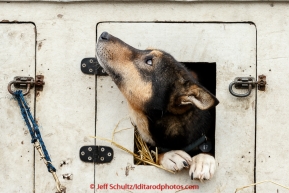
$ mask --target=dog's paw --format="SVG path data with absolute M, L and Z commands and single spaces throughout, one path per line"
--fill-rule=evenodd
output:
M 206 154 L 200 153 L 192 158 L 189 174 L 192 180 L 196 179 L 197 180 L 208 180 L 212 178 L 214 174 L 216 167 L 215 159 L 213 156 Z
M 190 163 L 192 162 L 192 158 L 185 152 L 181 150 L 173 150 L 160 155 L 159 158 L 159 163 L 165 168 L 169 170 L 178 171 L 184 168 L 188 168 Z

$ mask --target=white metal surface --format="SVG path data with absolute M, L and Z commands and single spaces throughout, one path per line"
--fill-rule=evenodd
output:
M 1 192 L 30 192 L 33 190 L 34 176 L 34 159 L 33 155 L 34 149 L 28 129 L 23 119 L 17 102 L 7 90 L 8 82 L 12 81 L 15 76 L 30 76 L 34 77 L 35 71 L 35 26 L 32 24 L 0 24 L 0 64 L 1 68 L 0 73 L 0 129 L 1 133 L 0 148 L 0 188 Z M 26 98 L 33 114 L 34 112 L 34 92 L 32 91 Z
M 289 41 L 288 37 L 283 37 L 285 38 L 282 42 L 274 41 L 275 37 L 272 37 L 272 49 L 279 47 L 280 53 L 275 53 L 270 56 L 266 55 L 266 59 L 259 61 L 263 64 L 259 68 L 262 72 L 266 73 L 268 84 L 265 92 L 258 91 L 257 109 L 258 107 L 257 116 L 257 144 L 256 149 L 257 153 L 256 158 L 257 166 L 256 175 L 258 181 L 269 180 L 286 185 L 288 188 L 289 180 L 283 176 L 288 172 L 288 164 L 289 156 L 288 154 L 289 148 L 287 139 L 289 138 L 288 123 L 288 108 L 289 104 L 288 97 L 288 91 L 289 87 L 286 82 L 289 75 L 288 58 L 283 56 L 286 49 L 288 50 L 288 46 L 283 43 Z M 283 188 L 270 183 L 266 183 L 257 187 L 257 192 L 275 192 L 284 193 L 289 191 Z M 281 32 L 276 32 L 276 36 L 284 36 L 279 33 Z
M 198 23 L 185 23 L 181 24 L 173 23 L 102 23 L 97 26 L 97 34 L 106 31 L 118 37 L 129 44 L 137 48 L 142 49 L 149 47 L 159 48 L 172 54 L 178 61 L 187 62 L 216 62 L 217 66 L 217 82 L 216 95 L 220 102 L 216 110 L 216 159 L 218 167 L 215 177 L 211 180 L 205 183 L 199 183 L 196 181 L 191 181 L 187 170 L 178 174 L 173 175 L 152 166 L 134 166 L 132 156 L 115 148 L 115 159 L 111 164 L 97 165 L 95 170 L 96 180 L 95 184 L 103 184 L 107 183 L 116 184 L 139 184 L 156 185 L 160 184 L 177 185 L 183 185 L 198 184 L 199 188 L 198 192 L 233 192 L 235 187 L 244 184 L 249 184 L 254 182 L 254 149 L 255 127 L 255 97 L 254 92 L 251 96 L 244 99 L 237 99 L 228 93 L 227 88 L 233 77 L 238 76 L 254 76 L 256 72 L 256 29 L 254 25 L 247 23 L 226 24 Z M 102 77 L 98 79 L 97 95 L 98 99 L 96 135 L 111 139 L 115 126 L 122 120 L 129 115 L 125 110 L 124 100 L 120 93 L 109 77 Z M 119 143 L 133 151 L 133 129 L 129 129 L 117 134 L 115 140 Z M 118 129 L 133 128 L 128 118 Z M 127 165 L 131 165 L 134 169 L 130 171 L 128 176 L 125 175 Z M 145 190 L 141 189 L 132 192 L 142 192 Z M 174 192 L 177 190 L 164 190 L 167 192 Z M 152 192 L 156 192 L 160 190 L 149 190 Z M 99 141 L 96 143 L 108 144 Z M 129 32 L 134 28 L 134 33 Z M 102 190 L 102 192 L 107 192 L 107 190 Z M 246 120 L 245 125 L 243 120 Z
M 94 181 L 94 165 L 82 162 L 79 158 L 79 150 L 83 145 L 94 145 L 94 139 L 89 137 L 95 135 L 95 88 L 94 77 L 84 75 L 80 70 L 80 61 L 86 56 L 90 56 L 88 49 L 91 46 L 83 40 L 87 38 L 87 34 L 83 32 L 83 25 L 80 23 L 76 25 L 67 26 L 65 21 L 58 23 L 51 21 L 40 27 L 45 32 L 40 34 L 37 47 L 37 51 L 39 59 L 35 73 L 44 75 L 46 84 L 43 92 L 38 93 L 36 99 L 36 104 L 37 118 L 43 129 L 42 134 L 54 165 L 56 167 L 58 176 L 62 184 L 68 188 L 69 192 L 91 192 L 90 186 Z M 55 192 L 56 188 L 54 180 L 43 165 L 42 161 L 36 158 L 35 165 L 35 174 L 36 178 L 35 185 L 36 192 Z M 50 30 L 54 26 L 61 29 L 58 36 Z M 91 49 L 94 50 L 94 42 L 92 41 Z M 64 178 L 64 176 L 72 176 L 69 178 Z M 74 33 L 78 31 L 81 33 Z
M 36 73 L 45 75 L 46 84 L 44 90 L 37 99 L 37 118 L 40 123 L 44 138 L 53 161 L 57 167 L 59 176 L 66 173 L 73 173 L 73 180 L 60 179 L 67 187 L 69 192 L 91 192 L 90 185 L 94 180 L 94 166 L 80 162 L 78 156 L 78 151 L 81 145 L 93 144 L 93 140 L 87 137 L 95 133 L 95 107 L 94 84 L 95 78 L 83 74 L 79 71 L 81 58 L 95 56 L 96 23 L 106 21 L 121 21 L 176 22 L 180 21 L 189 22 L 234 22 L 251 21 L 256 24 L 257 32 L 257 74 L 267 74 L 268 88 L 265 92 L 257 91 L 257 124 L 256 181 L 271 180 L 289 186 L 289 182 L 285 175 L 289 172 L 287 153 L 289 149 L 287 145 L 288 134 L 287 129 L 287 99 L 289 95 L 286 91 L 286 83 L 288 75 L 287 65 L 289 56 L 289 29 L 289 4 L 285 2 L 256 2 L 188 2 L 184 3 L 174 2 L 113 2 L 66 3 L 0 2 L 0 22 L 30 21 L 34 22 L 37 28 Z M 1 63 L 1 75 L 0 79 L 1 89 L 1 132 L 4 136 L 2 120 L 8 125 L 12 116 L 19 118 L 16 114 L 12 115 L 2 115 L 2 109 L 10 102 L 2 98 L 7 95 L 6 86 L 13 76 L 19 75 L 22 71 L 10 72 L 10 67 Z M 35 181 L 36 185 L 35 192 L 51 192 L 55 190 L 55 186 L 51 176 L 37 157 Z M 1 176 L 1 187 L 5 186 L 5 192 L 12 192 L 24 183 L 28 193 L 33 191 L 33 185 L 29 185 L 31 180 L 11 179 Z M 272 184 L 262 184 L 257 187 L 257 193 L 286 192 L 286 190 Z M 4 163 L 3 158 L 11 155 L 1 143 L 0 165 Z M 218 124 L 224 124 L 230 116 L 236 112 L 233 107 L 224 109 L 228 115 Z M 228 155 L 228 160 L 223 167 L 228 166 L 231 170 L 233 166 L 240 167 L 243 162 L 232 163 Z M 219 176 L 222 180 L 219 185 L 221 187 L 219 192 L 226 188 L 228 178 Z M 226 94 L 229 98 L 227 85 L 218 90 L 218 97 Z M 234 71 L 236 75 L 226 78 L 229 82 L 245 70 L 243 76 L 248 68 Z M 245 130 L 248 123 L 247 119 L 235 116 L 235 121 L 243 122 Z M 12 173 L 18 173 L 23 169 L 22 162 L 13 168 Z M 1 58 L 7 47 L 7 43 L 0 42 Z M 19 54 L 10 61 L 20 67 Z M 61 167 L 62 160 L 72 159 L 72 164 Z M 236 177 L 235 181 L 228 185 L 236 188 L 240 177 Z M 16 54 L 17 46 L 8 52 L 12 56 Z M 31 156 L 30 152 L 22 150 L 22 156 Z M 21 47 L 21 53 L 25 53 L 29 46 L 25 43 L 25 49 Z M 222 136 L 218 136 L 217 140 L 229 140 Z M 10 76 L 2 82 L 3 78 L 2 73 Z M 239 148 L 230 150 L 238 155 Z M 229 99 L 237 102 L 245 99 Z M 235 131 L 223 129 L 229 134 Z M 32 170 L 28 166 L 24 174 Z M 2 178 L 6 179 L 6 184 L 2 185 Z M 31 148 L 29 141 L 26 147 Z M 26 56 L 21 61 L 25 60 L 30 57 Z M 227 70 L 232 66 L 227 64 Z M 133 28 L 130 33 L 135 34 Z M 221 175 L 219 168 L 217 175 Z M 11 137 L 4 139 L 10 141 Z M 232 143 L 240 140 L 234 139 Z M 229 152 L 220 150 L 225 154 Z M 244 108 L 250 107 L 249 103 Z M 245 141 L 239 142 L 246 145 Z M 66 82 L 72 79 L 72 83 Z M 249 184 L 239 183 L 245 186 Z M 246 160 L 248 158 L 244 152 Z

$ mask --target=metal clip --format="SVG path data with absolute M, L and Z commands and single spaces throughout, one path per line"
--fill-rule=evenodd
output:
M 246 97 L 250 95 L 253 88 L 254 89 L 256 84 L 257 86 L 258 84 L 258 90 L 265 91 L 266 81 L 266 76 L 264 75 L 259 75 L 258 77 L 258 81 L 255 81 L 255 78 L 251 77 L 236 77 L 234 81 L 230 83 L 229 87 L 229 91 L 233 96 L 238 97 Z M 248 91 L 247 92 L 243 94 L 237 93 L 233 91 L 233 86 L 237 89 L 248 89 Z
M 46 83 L 43 81 L 44 77 L 43 75 L 38 75 L 37 74 L 35 82 L 33 77 L 28 77 L 16 76 L 13 81 L 9 82 L 8 86 L 8 90 L 10 94 L 14 95 L 14 92 L 12 90 L 12 84 L 15 88 L 22 89 L 26 89 L 26 90 L 23 94 L 24 96 L 28 94 L 31 88 L 35 87 L 34 86 L 38 89 L 36 90 L 42 91 L 43 89 L 43 85 Z
M 62 185 L 61 184 L 56 174 L 56 172 L 51 172 L 53 176 L 56 183 L 57 192 L 55 193 L 66 193 L 66 187 Z
M 65 193 L 66 191 L 66 187 L 65 187 L 62 185 L 61 184 L 56 174 L 56 172 L 52 171 L 50 171 L 52 174 L 56 184 L 57 192 L 55 193 Z M 39 153 L 41 158 L 47 167 L 47 164 L 50 163 L 52 162 L 48 162 L 45 158 L 42 148 L 39 142 L 40 141 L 36 141 L 34 144 L 35 147 Z

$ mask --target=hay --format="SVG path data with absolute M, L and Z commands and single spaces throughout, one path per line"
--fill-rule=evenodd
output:
M 147 145 L 142 139 L 139 134 L 137 130 L 135 130 L 134 136 L 134 140 L 136 151 L 137 152 L 139 157 L 143 160 L 144 160 L 155 163 L 155 164 L 157 163 L 157 159 L 156 158 L 158 157 L 154 152 L 153 155 L 151 153 L 148 146 Z M 138 165 L 142 163 L 142 161 L 136 160 L 139 161 L 135 164 Z M 156 146 L 156 150 L 157 152 L 157 148 Z M 145 162 L 144 165 L 146 165 Z
M 147 144 L 143 140 L 138 132 L 136 128 L 135 127 L 134 140 L 135 146 L 135 150 L 137 154 L 131 151 L 119 144 L 114 141 L 114 138 L 115 134 L 120 132 L 132 128 L 127 128 L 119 130 L 115 130 L 119 127 L 120 122 L 128 118 L 123 118 L 125 119 L 120 120 L 117 124 L 112 135 L 112 139 L 111 140 L 109 139 L 96 136 L 90 136 L 93 138 L 99 139 L 101 140 L 110 142 L 111 144 L 128 153 L 132 155 L 136 161 L 136 165 L 144 164 L 145 165 L 151 165 L 169 172 L 171 173 L 175 173 L 174 171 L 170 170 L 169 170 L 158 164 L 158 151 L 157 146 L 155 150 L 151 152 Z
M 237 193 L 239 191 L 252 186 L 256 186 L 263 183 L 269 182 L 281 187 L 285 188 L 285 189 L 289 190 L 289 187 L 287 187 L 283 185 L 277 183 L 269 180 L 264 180 L 266 181 L 263 181 L 252 184 L 239 188 L 236 189 L 235 193 Z

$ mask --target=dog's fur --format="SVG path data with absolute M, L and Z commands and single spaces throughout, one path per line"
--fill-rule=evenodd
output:
M 210 179 L 215 171 L 215 159 L 210 155 L 201 153 L 192 158 L 188 153 L 180 150 L 205 134 L 211 126 L 212 118 L 208 109 L 218 104 L 218 100 L 207 90 L 196 81 L 193 76 L 182 64 L 178 62 L 169 54 L 163 51 L 155 49 L 139 50 L 132 47 L 115 37 L 105 32 L 100 37 L 97 44 L 97 58 L 100 64 L 110 76 L 127 99 L 131 112 L 131 117 L 139 132 L 143 139 L 148 143 L 154 146 L 172 149 L 170 151 L 160 155 L 160 163 L 168 169 L 175 170 L 180 170 L 185 167 L 190 167 L 189 175 L 194 179 Z

